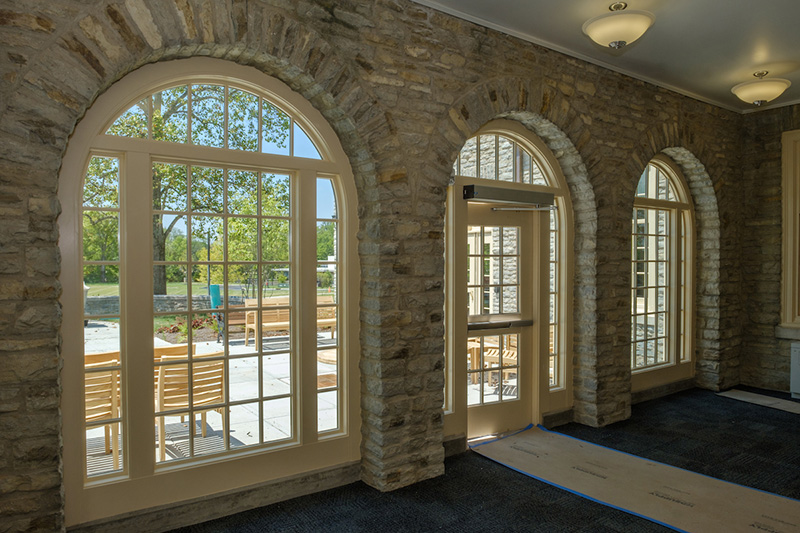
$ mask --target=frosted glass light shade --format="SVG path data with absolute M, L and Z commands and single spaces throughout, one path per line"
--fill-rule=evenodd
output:
M 745 102 L 757 105 L 773 100 L 781 95 L 791 84 L 789 80 L 777 78 L 762 78 L 738 84 L 731 89 L 732 93 Z
M 637 40 L 644 34 L 655 21 L 655 16 L 647 11 L 627 10 L 620 10 L 600 15 L 585 22 L 582 28 L 583 32 L 599 45 L 614 48 L 620 48 Z

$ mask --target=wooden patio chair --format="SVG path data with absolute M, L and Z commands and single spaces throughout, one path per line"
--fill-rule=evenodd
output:
M 120 361 L 120 356 L 118 351 L 85 355 L 84 397 L 85 401 L 85 419 L 86 423 L 109 421 L 103 425 L 105 432 L 105 454 L 112 454 L 113 470 L 119 470 L 119 423 L 111 420 L 120 417 L 119 370 L 112 367 L 119 367 Z
M 191 363 L 186 363 L 186 357 L 182 355 L 161 355 L 161 364 L 158 368 L 157 397 L 157 411 L 189 410 L 189 375 L 188 364 L 192 366 L 191 409 L 201 414 L 201 435 L 206 438 L 206 413 L 211 410 L 217 411 L 222 415 L 223 435 L 225 431 L 225 423 L 224 406 L 220 406 L 224 401 L 224 360 L 205 361 L 202 359 L 222 356 L 225 352 L 215 352 L 194 357 Z M 159 460 L 164 461 L 166 457 L 165 442 L 165 425 L 164 416 L 158 416 Z M 194 415 L 191 416 L 191 434 L 194 435 Z M 207 409 L 201 408 L 209 405 Z

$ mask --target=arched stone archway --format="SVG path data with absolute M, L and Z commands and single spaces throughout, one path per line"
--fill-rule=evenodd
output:
M 484 124 L 494 119 L 505 118 L 519 122 L 541 139 L 554 154 L 569 186 L 573 210 L 574 236 L 574 263 L 575 267 L 573 329 L 573 364 L 574 402 L 573 415 L 576 421 L 593 425 L 606 424 L 598 414 L 616 407 L 615 399 L 609 399 L 609 407 L 597 407 L 603 401 L 602 384 L 598 376 L 596 284 L 597 274 L 596 240 L 597 236 L 597 211 L 594 193 L 583 157 L 563 128 L 564 124 L 574 127 L 576 116 L 560 103 L 560 96 L 530 79 L 509 78 L 492 80 L 476 87 L 451 106 L 447 119 L 439 123 L 437 128 L 441 142 L 435 147 L 442 165 L 441 172 L 452 173 L 452 164 L 465 141 Z M 551 119 L 561 120 L 561 126 Z
M 734 250 L 724 250 L 723 243 L 722 210 L 712 175 L 718 176 L 725 170 L 709 168 L 703 161 L 714 163 L 714 154 L 708 152 L 706 145 L 693 142 L 694 136 L 674 122 L 645 132 L 643 145 L 633 153 L 628 165 L 631 178 L 625 182 L 627 194 L 632 201 L 634 189 L 641 173 L 651 159 L 658 153 L 664 153 L 677 164 L 687 181 L 694 205 L 697 231 L 695 275 L 695 385 L 717 391 L 738 384 L 738 344 L 722 338 L 723 323 L 727 320 L 738 322 L 738 302 L 724 302 L 722 294 L 724 281 L 721 267 L 726 255 L 731 256 Z M 733 262 L 733 257 L 727 257 L 728 262 Z

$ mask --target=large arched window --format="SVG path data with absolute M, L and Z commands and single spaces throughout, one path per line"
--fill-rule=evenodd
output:
M 122 81 L 97 101 L 77 130 L 64 163 L 62 235 L 81 237 L 61 242 L 64 258 L 65 464 L 68 493 L 67 521 L 74 524 L 354 460 L 358 452 L 358 390 L 347 386 L 357 365 L 357 335 L 351 326 L 355 313 L 347 313 L 348 289 L 356 286 L 352 176 L 337 138 L 316 110 L 279 82 L 248 69 L 209 59 L 150 66 Z
M 631 365 L 636 382 L 636 374 L 666 369 L 666 376 L 658 377 L 658 372 L 640 379 L 634 390 L 692 376 L 693 275 L 692 268 L 694 244 L 693 211 L 688 189 L 677 167 L 667 157 L 659 156 L 649 163 L 639 180 L 634 199 L 632 247 L 632 333 Z

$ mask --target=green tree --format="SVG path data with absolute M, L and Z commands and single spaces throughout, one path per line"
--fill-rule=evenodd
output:
M 330 256 L 335 256 L 335 223 L 331 222 L 317 222 L 317 260 L 327 261 Z
M 85 261 L 107 262 L 119 260 L 119 216 L 116 210 L 119 202 L 118 188 L 119 168 L 117 158 L 101 157 L 96 156 L 91 158 L 84 179 L 83 202 L 83 252 Z M 85 281 L 97 283 L 118 282 L 118 268 L 102 264 L 87 268 Z

